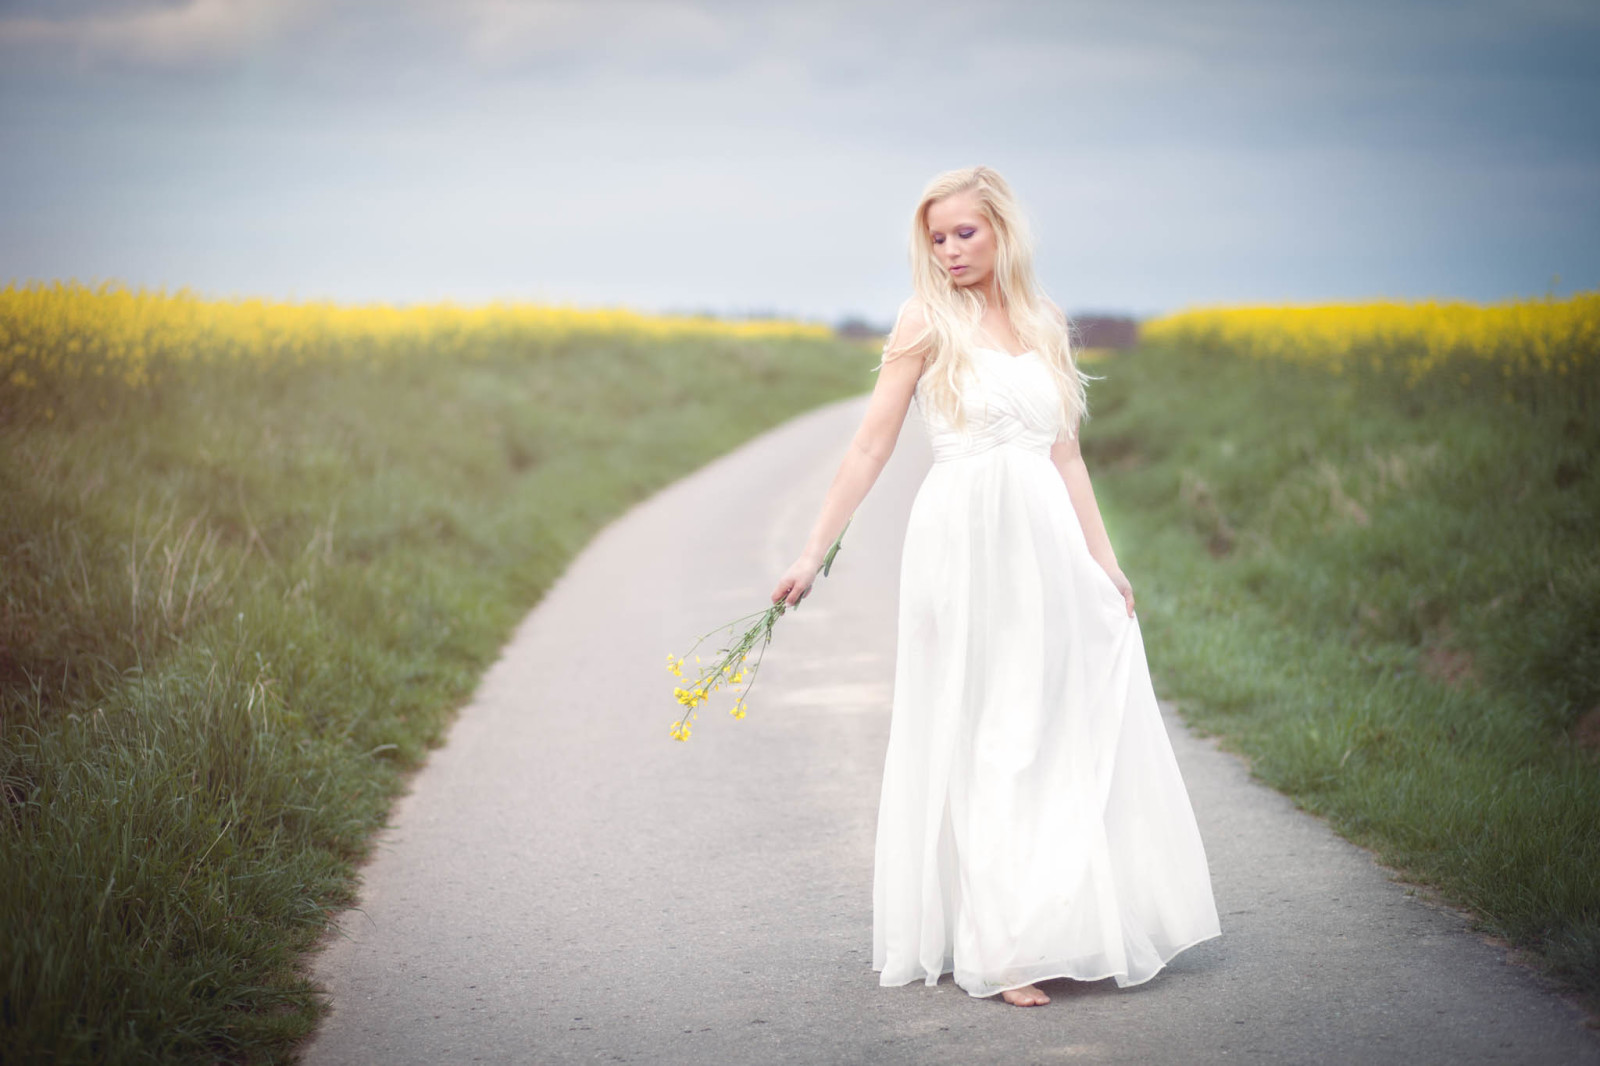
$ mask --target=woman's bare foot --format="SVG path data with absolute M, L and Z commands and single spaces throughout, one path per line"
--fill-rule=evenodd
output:
M 1007 990 L 1002 993 L 1003 999 L 1008 1003 L 1019 1006 L 1033 1006 L 1046 1004 L 1051 1001 L 1046 994 L 1032 984 L 1019 988 Z

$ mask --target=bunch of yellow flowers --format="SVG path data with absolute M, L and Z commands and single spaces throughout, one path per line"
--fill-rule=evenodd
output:
M 729 712 L 737 721 L 746 718 L 748 694 L 758 672 L 776 622 L 787 610 L 787 602 L 780 601 L 761 611 L 735 619 L 713 629 L 697 638 L 688 653 L 700 672 L 687 684 L 674 687 L 673 696 L 684 711 L 670 729 L 671 738 L 682 742 L 689 739 L 697 708 L 708 701 L 713 693 L 725 685 L 745 688 L 734 699 Z M 727 632 L 731 639 L 708 664 L 694 653 L 709 637 Z M 824 557 L 820 572 L 822 576 L 828 576 L 852 517 L 845 525 Z M 686 658 L 668 653 L 667 670 L 673 677 L 683 680 Z M 752 651 L 756 656 L 755 663 L 749 662 Z
M 734 686 L 746 684 L 745 694 L 735 698 L 729 712 L 736 719 L 743 719 L 747 712 L 746 696 L 748 692 L 744 666 L 748 661 L 748 653 L 741 653 L 737 665 L 731 661 L 732 655 L 728 654 L 711 668 L 702 672 L 689 688 L 675 687 L 673 693 L 677 702 L 685 708 L 685 715 L 673 724 L 671 734 L 674 740 L 688 740 L 697 707 L 708 700 L 713 692 L 725 683 Z M 667 670 L 678 678 L 683 679 L 684 658 L 667 654 Z M 770 640 L 770 627 L 761 622 L 752 628 L 752 633 L 767 632 Z M 754 681 L 755 668 L 752 668 L 749 681 Z M 700 656 L 694 656 L 695 664 L 701 664 Z

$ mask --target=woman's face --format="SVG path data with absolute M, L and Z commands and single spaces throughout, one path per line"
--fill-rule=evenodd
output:
M 947 272 L 955 286 L 962 287 L 985 283 L 993 272 L 996 246 L 994 230 L 979 211 L 977 194 L 970 190 L 931 202 L 925 213 L 929 235 L 936 259 Z

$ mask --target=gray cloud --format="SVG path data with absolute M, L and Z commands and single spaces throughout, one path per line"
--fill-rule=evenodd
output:
M 1195 301 L 1451 294 L 1481 299 L 1543 290 L 1554 272 L 1570 286 L 1600 284 L 1600 77 L 1589 58 L 1600 41 L 1600 13 L 1583 4 L 998 3 L 994 5 L 678 3 L 353 2 L 293 5 L 209 0 L 187 4 L 11 4 L 0 10 L 0 146 L 0 271 L 0 277 L 107 276 L 226 292 L 395 300 L 516 296 L 655 306 L 770 307 L 826 315 L 893 308 L 903 291 L 906 212 L 932 172 L 981 159 L 1007 172 L 1039 222 L 1043 280 L 1064 304 L 1153 310 Z
M 256 49 L 269 48 L 306 20 L 310 12 L 306 0 L 189 0 L 183 3 L 142 3 L 72 4 L 65 9 L 12 11 L 0 18 L 0 47 L 16 61 L 66 59 L 77 71 L 103 67 L 149 68 L 159 70 L 220 70 Z

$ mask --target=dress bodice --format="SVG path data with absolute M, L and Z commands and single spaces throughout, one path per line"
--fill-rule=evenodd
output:
M 969 351 L 965 373 L 960 380 L 961 400 L 967 422 L 963 429 L 954 428 L 935 408 L 927 392 L 927 375 L 918 382 L 915 392 L 916 404 L 930 438 L 935 462 L 968 457 L 1005 445 L 1047 455 L 1053 443 L 1066 437 L 1057 387 L 1045 362 L 1032 350 L 1017 356 L 991 348 L 975 347 Z

